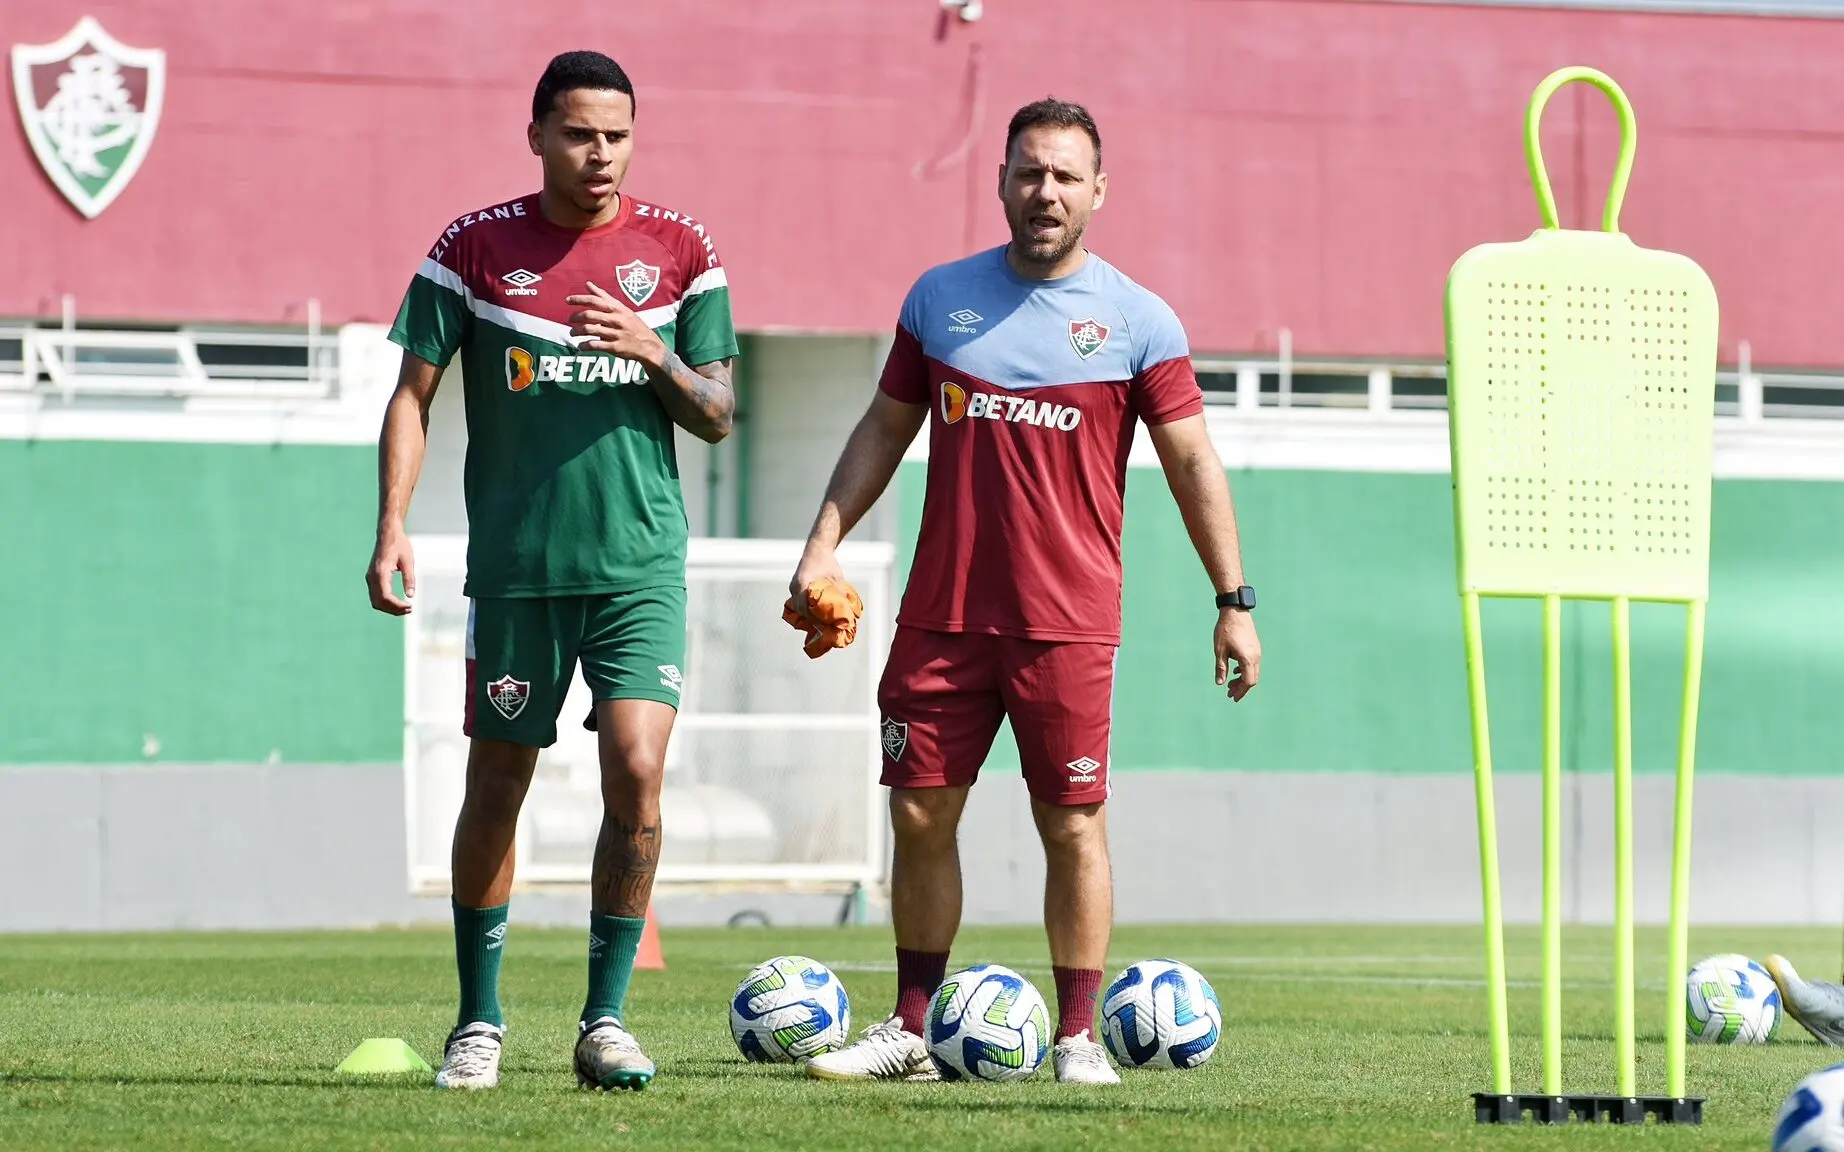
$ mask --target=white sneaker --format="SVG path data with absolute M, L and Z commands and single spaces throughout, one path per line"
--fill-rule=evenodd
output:
M 1824 982 L 1805 982 L 1785 958 L 1777 955 L 1769 955 L 1762 963 L 1779 987 L 1786 1012 L 1824 1045 L 1844 1045 L 1844 987 Z
M 655 1074 L 655 1065 L 642 1051 L 634 1037 L 614 1017 L 603 1017 L 593 1022 L 579 1025 L 581 1032 L 576 1046 L 574 1060 L 580 1086 L 600 1089 L 644 1089 Z
M 1089 1032 L 1085 1030 L 1056 1042 L 1053 1052 L 1055 1078 L 1058 1082 L 1093 1084 L 1120 1084 L 1120 1078 L 1110 1064 L 1106 1053 L 1101 1045 L 1091 1040 Z
M 504 1029 L 484 1022 L 476 1022 L 454 1029 L 445 1043 L 443 1065 L 436 1077 L 436 1087 L 443 1088 L 487 1089 L 497 1087 Z
M 829 1080 L 888 1080 L 939 1081 L 940 1073 L 921 1037 L 903 1030 L 901 1016 L 893 1016 L 888 1020 L 871 1025 L 861 1034 L 860 1038 L 844 1048 L 812 1057 L 806 1064 L 807 1076 Z

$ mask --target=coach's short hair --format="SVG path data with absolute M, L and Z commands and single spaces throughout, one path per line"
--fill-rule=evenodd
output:
M 617 62 L 602 53 L 584 50 L 567 52 L 557 55 L 550 61 L 535 88 L 532 104 L 532 120 L 539 121 L 554 108 L 557 96 L 561 93 L 578 89 L 612 90 L 628 95 L 632 106 L 634 99 L 633 86 L 627 74 Z
M 1008 126 L 1005 148 L 1006 161 L 1009 163 L 1011 149 L 1019 135 L 1029 129 L 1038 127 L 1081 128 L 1090 139 L 1094 149 L 1096 170 L 1100 172 L 1102 148 L 1101 138 L 1095 121 L 1085 106 L 1049 97 L 1023 106 L 1012 117 Z

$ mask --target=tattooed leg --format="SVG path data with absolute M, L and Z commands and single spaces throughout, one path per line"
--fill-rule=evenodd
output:
M 592 870 L 592 903 L 597 913 L 638 919 L 646 914 L 661 851 L 662 831 L 659 802 L 666 746 L 676 711 L 668 705 L 646 700 L 599 701 L 597 705 L 604 813 Z
M 593 909 L 601 914 L 642 919 L 646 914 L 659 857 L 660 827 L 658 823 L 636 826 L 605 813 L 598 839 L 592 877 Z

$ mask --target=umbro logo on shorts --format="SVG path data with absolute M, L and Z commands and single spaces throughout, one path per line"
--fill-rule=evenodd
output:
M 902 723 L 886 718 L 883 722 L 881 730 L 881 739 L 884 752 L 894 761 L 900 760 L 906 748 L 909 729 L 908 723 Z
M 508 674 L 487 685 L 487 697 L 492 706 L 508 721 L 514 720 L 522 711 L 530 696 L 530 682 L 516 680 Z
M 673 665 L 662 665 L 657 667 L 662 677 L 660 684 L 678 694 L 683 695 L 683 676 L 679 668 Z
M 1070 762 L 1065 766 L 1070 770 L 1069 781 L 1073 783 L 1090 783 L 1095 782 L 1097 778 L 1095 771 L 1102 766 L 1100 762 L 1086 756 Z

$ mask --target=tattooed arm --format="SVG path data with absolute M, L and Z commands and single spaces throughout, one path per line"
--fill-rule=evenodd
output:
M 729 359 L 689 367 L 674 351 L 666 350 L 659 367 L 645 362 L 651 384 L 674 422 L 706 442 L 716 444 L 731 432 L 735 401 L 731 380 L 731 363 Z
M 592 282 L 587 282 L 588 293 L 569 296 L 566 302 L 580 309 L 571 315 L 571 335 L 588 338 L 580 348 L 610 353 L 640 363 L 646 370 L 651 384 L 674 422 L 708 443 L 718 443 L 731 431 L 735 402 L 731 381 L 731 362 L 727 359 L 691 367 L 686 364 L 634 311 Z

